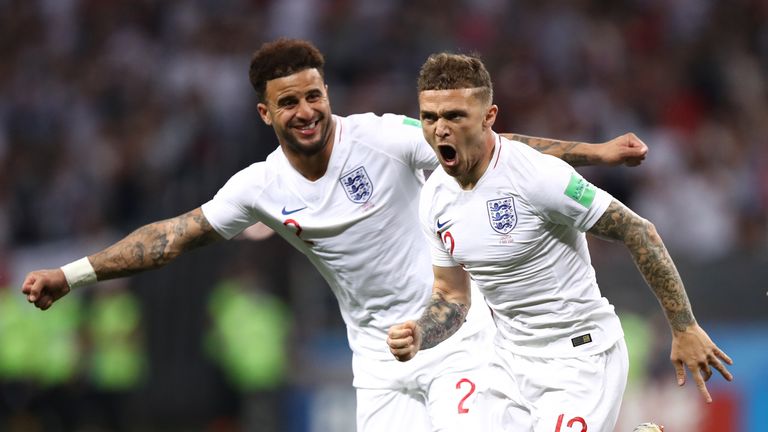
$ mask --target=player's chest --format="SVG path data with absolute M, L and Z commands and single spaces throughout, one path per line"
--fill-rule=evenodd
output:
M 368 230 L 372 233 L 386 227 L 389 207 L 399 205 L 403 183 L 398 177 L 406 174 L 396 172 L 401 168 L 384 165 L 376 161 L 352 160 L 340 169 L 329 173 L 319 181 L 310 183 L 299 179 L 289 179 L 276 183 L 260 202 L 259 210 L 264 213 L 259 218 L 269 221 L 269 225 L 285 238 L 314 246 L 345 236 L 358 237 Z
M 442 200 L 443 204 L 434 209 L 434 229 L 442 241 L 446 251 L 458 262 L 468 266 L 491 262 L 505 262 L 512 263 L 523 259 L 536 249 L 546 232 L 545 228 L 546 224 L 527 201 L 512 190 L 500 188 L 490 193 L 464 193 Z

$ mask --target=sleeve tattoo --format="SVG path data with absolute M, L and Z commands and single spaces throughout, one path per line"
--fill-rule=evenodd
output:
M 671 327 L 677 331 L 683 331 L 695 322 L 690 303 L 679 274 L 667 250 L 653 225 L 633 212 L 615 199 L 605 212 L 589 231 L 591 234 L 608 239 L 622 241 L 628 248 L 636 265 L 663 308 Z
M 547 154 L 558 157 L 572 166 L 583 166 L 595 164 L 599 162 L 596 158 L 577 149 L 584 143 L 569 141 L 561 141 L 557 140 L 533 137 L 517 134 L 501 134 L 506 138 L 524 143 L 538 151 Z
M 97 274 L 99 280 L 104 280 L 127 276 L 146 270 L 161 267 L 184 252 L 210 243 L 221 238 L 213 229 L 200 210 L 196 209 L 177 217 L 149 224 L 139 228 L 121 240 L 109 247 L 89 257 Z
M 429 303 L 424 313 L 417 323 L 421 331 L 421 345 L 420 349 L 426 349 L 431 348 L 449 337 L 457 331 L 465 320 L 469 307 L 468 305 L 449 302 L 439 293 L 433 293 Z

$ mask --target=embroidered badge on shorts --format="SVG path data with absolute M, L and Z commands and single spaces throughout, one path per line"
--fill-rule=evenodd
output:
M 348 197 L 352 202 L 361 204 L 367 202 L 371 196 L 373 191 L 373 185 L 363 166 L 361 166 L 342 175 L 339 180 L 343 187 Z
M 586 334 L 584 335 L 578 336 L 571 339 L 574 348 L 575 347 L 576 347 L 592 342 L 592 339 L 590 334 Z
M 577 173 L 572 173 L 570 180 L 564 194 L 577 202 L 584 207 L 589 208 L 594 200 L 596 193 L 596 188 Z
M 487 201 L 487 209 L 490 223 L 492 228 L 497 232 L 501 234 L 506 234 L 512 231 L 516 225 L 517 219 L 515 205 L 513 196 L 494 200 Z

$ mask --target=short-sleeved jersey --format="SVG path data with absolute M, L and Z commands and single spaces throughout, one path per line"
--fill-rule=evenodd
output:
M 430 241 L 434 266 L 462 266 L 477 284 L 494 314 L 498 331 L 495 343 L 514 353 L 543 357 L 564 357 L 603 352 L 624 335 L 612 305 L 600 294 L 584 234 L 606 210 L 612 199 L 608 193 L 588 183 L 571 167 L 559 159 L 539 153 L 524 144 L 495 135 L 496 142 L 493 156 L 486 171 L 472 190 L 462 190 L 458 183 L 440 168 L 433 173 L 423 189 L 420 204 L 420 217 L 423 229 Z
M 309 258 L 329 284 L 337 299 L 347 328 L 349 344 L 354 352 L 376 359 L 392 359 L 386 341 L 387 330 L 392 325 L 419 317 L 430 296 L 433 281 L 428 248 L 420 231 L 418 220 L 418 195 L 424 181 L 423 169 L 434 169 L 438 164 L 434 153 L 426 143 L 418 120 L 391 114 L 380 116 L 369 113 L 345 117 L 333 116 L 336 123 L 334 143 L 326 174 L 316 181 L 309 181 L 293 168 L 279 147 L 265 161 L 253 164 L 234 175 L 202 209 L 205 216 L 217 232 L 228 240 L 258 221 L 266 224 Z M 466 333 L 478 331 L 474 318 Z

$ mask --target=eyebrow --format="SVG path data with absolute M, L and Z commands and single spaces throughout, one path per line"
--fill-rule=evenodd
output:
M 314 88 L 307 90 L 303 95 L 299 96 L 292 93 L 282 96 L 277 99 L 275 103 L 279 105 L 288 101 L 298 100 L 301 97 L 306 97 L 317 94 L 322 94 L 322 90 L 318 88 Z
M 465 116 L 468 114 L 468 111 L 463 109 L 451 109 L 442 112 L 439 114 L 433 111 L 425 110 L 420 111 L 421 116 L 430 116 L 437 117 L 450 118 L 455 117 L 460 115 Z

